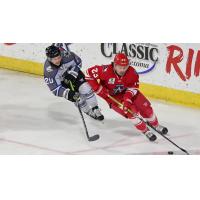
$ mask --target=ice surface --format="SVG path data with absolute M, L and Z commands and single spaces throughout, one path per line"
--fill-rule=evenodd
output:
M 100 134 L 100 140 L 93 142 L 88 142 L 84 132 L 82 122 L 77 109 L 74 105 L 63 98 L 59 98 L 52 95 L 45 84 L 42 77 L 0 69 L 0 154 L 85 154 L 151 154 L 156 155 L 165 154 L 169 151 L 173 151 L 177 154 L 183 154 L 181 151 L 157 134 L 158 140 L 153 143 L 148 141 L 146 137 L 139 133 L 133 126 L 131 122 L 123 118 L 109 108 L 105 102 L 98 98 L 99 104 L 105 117 L 104 123 L 98 122 L 85 116 L 90 135 L 96 134 Z M 169 132 L 168 137 L 180 146 L 186 149 L 192 154 L 200 154 L 200 109 L 193 109 L 157 101 L 151 101 L 154 108 L 161 123 L 169 128 Z

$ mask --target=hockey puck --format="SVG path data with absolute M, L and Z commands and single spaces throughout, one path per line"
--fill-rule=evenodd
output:
M 168 152 L 169 155 L 173 155 L 175 153 L 172 151 L 168 151 Z

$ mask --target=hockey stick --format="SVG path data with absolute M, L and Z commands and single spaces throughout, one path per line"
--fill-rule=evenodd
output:
M 156 130 L 150 123 L 146 121 L 142 118 L 136 114 L 135 114 L 129 109 L 128 108 L 128 112 L 132 114 L 134 114 L 132 115 L 144 122 L 155 131 L 167 140 L 172 144 L 178 148 L 186 154 L 189 155 L 191 154 L 187 153 L 189 152 L 179 146 L 167 137 Z M 116 103 L 119 107 L 119 108 L 123 109 L 123 104 L 118 101 L 118 100 L 113 97 L 109 95 L 107 96 Z
M 89 135 L 86 123 L 82 112 L 80 107 L 78 103 L 78 102 L 77 100 L 76 104 L 78 108 L 80 114 L 84 127 L 85 131 L 88 141 L 91 141 L 89 142 L 94 141 L 95 141 L 99 139 L 101 137 L 97 134 L 92 136 L 89 136 Z M 74 87 L 71 81 L 69 81 L 70 86 L 72 90 L 73 91 L 74 91 Z

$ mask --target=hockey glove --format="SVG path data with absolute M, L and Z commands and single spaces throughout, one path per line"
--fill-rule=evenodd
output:
M 123 110 L 125 115 L 129 116 L 130 115 L 131 116 L 137 113 L 138 112 L 137 109 L 131 99 L 125 99 L 123 103 Z
M 128 114 L 128 110 L 130 109 L 132 105 L 132 101 L 130 99 L 126 99 L 123 103 L 123 110 L 125 114 Z
M 78 92 L 75 92 L 71 90 L 69 90 L 68 96 L 68 100 L 72 102 L 76 102 L 80 100 L 80 96 Z
M 74 76 L 66 72 L 64 75 L 65 83 L 68 83 L 70 81 L 73 83 L 75 83 L 77 77 Z

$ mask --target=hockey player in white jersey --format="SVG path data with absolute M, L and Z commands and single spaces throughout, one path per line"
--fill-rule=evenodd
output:
M 81 70 L 81 66 L 82 62 L 80 58 L 74 53 L 70 51 L 67 51 L 64 49 L 54 45 L 52 45 L 46 48 L 46 54 L 47 58 L 44 65 L 44 79 L 50 90 L 54 95 L 58 97 L 62 97 L 72 102 L 76 105 L 78 104 L 82 111 L 94 119 L 102 121 L 104 118 L 99 109 L 96 97 L 90 85 L 86 82 L 84 74 Z

